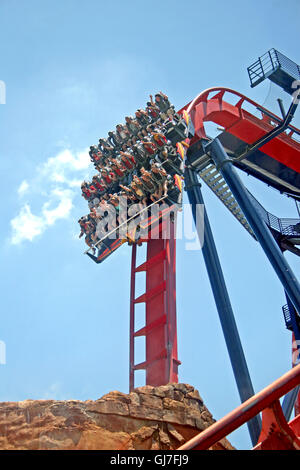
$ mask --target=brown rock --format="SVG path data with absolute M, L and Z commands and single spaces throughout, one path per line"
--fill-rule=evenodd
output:
M 94 404 L 90 404 L 87 409 L 87 411 L 91 411 L 99 413 L 110 414 L 125 415 L 129 415 L 129 411 L 128 406 L 127 404 L 119 401 L 115 401 L 111 399 L 109 400 L 104 400 L 100 399 L 102 400 L 97 400 Z
M 189 398 L 194 399 L 202 403 L 203 405 L 203 401 L 198 391 L 199 390 L 194 390 L 192 391 L 191 391 L 186 394 L 186 398 Z
M 140 401 L 140 405 L 144 406 L 145 407 L 162 409 L 163 405 L 163 401 L 162 398 L 158 397 L 159 396 L 144 394 L 140 394 L 139 397 Z
M 0 403 L 0 450 L 15 450 L 19 449 L 38 450 L 48 449 L 59 450 L 73 450 L 77 449 L 88 450 L 141 450 L 145 449 L 160 450 L 170 450 L 175 449 L 214 422 L 212 416 L 203 404 L 199 394 L 192 386 L 185 384 L 169 384 L 158 387 L 147 386 L 137 388 L 133 393 L 127 394 L 116 391 L 111 392 L 96 401 L 88 400 L 84 402 L 75 400 L 60 401 L 50 400 L 28 400 L 20 402 L 10 402 Z M 212 448 L 218 449 L 233 449 L 227 440 L 223 439 Z
M 183 444 L 185 440 L 184 438 L 176 429 L 172 424 L 168 423 L 167 426 L 168 432 L 179 444 Z
M 169 398 L 174 398 L 174 400 L 181 401 L 183 401 L 185 396 L 184 393 L 178 390 L 174 389 L 173 395 L 174 396 Z
M 131 398 L 129 394 L 125 394 L 121 392 L 117 391 L 113 391 L 101 397 L 101 400 L 111 400 L 116 401 L 114 400 L 120 401 L 126 403 L 131 403 Z
M 144 385 L 146 386 L 142 386 L 135 389 L 134 392 L 138 393 L 142 393 L 149 394 L 153 395 L 154 387 L 153 387 L 149 385 Z
M 166 422 L 181 424 L 183 425 L 195 427 L 195 421 L 193 418 L 189 417 L 185 411 L 181 411 L 167 409 L 163 411 L 163 421 Z
M 174 398 L 174 386 L 171 384 L 167 384 L 169 385 L 164 385 L 157 387 L 154 388 L 153 393 L 155 395 L 163 398 L 166 397 L 170 398 Z
M 207 409 L 208 408 L 204 408 L 204 409 L 201 413 L 201 417 L 202 419 L 210 424 L 215 421 L 213 419 L 213 418 L 211 414 Z
M 141 428 L 136 432 L 131 435 L 131 438 L 133 442 L 134 449 L 137 450 L 150 450 L 152 446 L 153 436 L 154 433 L 158 431 L 158 426 L 151 426 L 149 427 L 145 426 Z
M 130 403 L 135 405 L 139 405 L 140 403 L 140 395 L 134 392 L 133 392 L 129 394 L 130 398 Z
M 162 449 L 167 450 L 165 449 L 169 449 L 172 447 L 171 444 L 169 437 L 167 433 L 162 430 L 164 429 L 159 429 L 159 438 L 161 446 Z
M 195 391 L 194 390 L 194 387 L 191 386 L 187 384 L 178 383 L 180 384 L 174 384 L 174 389 L 183 392 L 184 394 Z
M 163 409 L 146 407 L 147 406 L 138 406 L 130 404 L 129 407 L 129 413 L 131 417 L 149 419 L 149 420 L 162 421 L 163 417 Z
M 186 407 L 184 403 L 179 401 L 168 398 L 164 398 L 163 401 L 163 408 L 168 410 L 172 410 L 179 411 L 185 410 Z

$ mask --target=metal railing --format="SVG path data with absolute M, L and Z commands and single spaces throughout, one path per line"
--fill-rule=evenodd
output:
M 249 77 L 252 88 L 261 82 L 266 78 L 271 75 L 271 73 L 280 68 L 285 72 L 296 80 L 300 80 L 300 68 L 297 64 L 287 57 L 275 49 L 273 48 L 263 55 L 255 62 L 251 66 L 247 68 Z
M 268 227 L 277 232 L 285 236 L 289 236 L 300 237 L 300 219 L 286 218 L 280 218 L 268 212 L 256 199 L 252 194 L 248 191 L 253 203 L 260 214 L 262 218 L 268 226 Z
M 280 66 L 276 52 L 278 52 L 274 49 L 270 49 L 267 53 L 264 54 L 255 62 L 248 68 L 248 74 L 250 79 L 251 87 L 253 87 L 265 79 L 269 74 L 269 73 L 273 71 Z

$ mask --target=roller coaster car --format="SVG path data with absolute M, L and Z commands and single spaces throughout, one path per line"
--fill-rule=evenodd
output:
M 189 118 L 189 117 L 185 119 L 183 116 L 179 121 L 178 124 L 175 125 L 171 122 L 165 125 L 165 135 L 168 140 L 170 140 L 173 145 L 188 138 L 192 138 L 194 135 L 194 127 L 192 122 Z
M 182 197 L 182 193 L 178 191 L 178 196 L 172 195 L 174 198 L 169 197 L 163 201 L 168 206 L 163 208 L 163 210 L 158 212 L 158 214 L 153 214 L 149 211 L 145 218 L 138 223 L 135 228 L 131 230 L 126 234 L 126 238 L 117 238 L 118 234 L 117 228 L 114 234 L 115 238 L 107 238 L 101 241 L 98 247 L 98 251 L 97 256 L 87 252 L 87 254 L 92 260 L 98 264 L 101 263 L 122 245 L 126 243 L 132 244 L 140 241 L 138 240 L 147 241 L 142 235 L 143 231 L 147 230 L 147 239 L 152 238 L 159 232 L 159 225 L 163 217 L 170 216 L 170 221 L 174 217 L 173 213 L 181 209 Z

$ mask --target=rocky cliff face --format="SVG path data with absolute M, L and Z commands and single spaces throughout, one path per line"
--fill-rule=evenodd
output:
M 198 392 L 192 386 L 184 384 L 171 384 L 157 387 L 146 386 L 138 388 L 130 394 L 126 394 L 116 391 L 111 392 L 96 401 L 83 401 L 28 400 L 20 402 L 6 402 L 0 403 L 0 449 L 12 450 L 21 449 L 40 450 L 44 449 L 83 450 L 144 450 L 175 449 L 214 422 L 212 416 L 205 406 Z M 223 450 L 233 450 L 228 440 L 224 439 L 212 448 Z

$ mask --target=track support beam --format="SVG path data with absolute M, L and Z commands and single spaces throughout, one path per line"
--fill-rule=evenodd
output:
M 255 207 L 232 162 L 228 157 L 220 141 L 216 138 L 209 144 L 207 149 L 210 153 L 211 157 L 222 175 L 242 210 L 257 239 L 273 267 L 289 298 L 298 312 L 300 311 L 300 285 L 294 273 L 284 257 L 271 232 Z
M 197 222 L 197 208 L 203 207 L 204 202 L 198 177 L 195 171 L 187 167 L 185 174 L 185 182 L 194 220 L 198 233 L 199 240 L 202 240 L 204 231 L 204 242 L 202 247 L 202 251 L 212 290 L 217 308 L 223 332 L 234 374 L 241 401 L 245 401 L 254 395 L 254 391 L 248 369 L 232 308 L 221 266 L 209 221 L 207 211 L 204 212 L 204 227 L 199 226 Z M 249 431 L 253 446 L 257 443 L 260 433 L 261 424 L 259 417 L 254 417 L 248 424 Z
M 151 238 L 145 241 L 147 245 L 147 260 L 139 266 L 136 266 L 136 258 L 137 246 L 133 244 L 132 253 L 130 311 L 130 361 L 129 384 L 130 392 L 135 388 L 134 378 L 136 370 L 146 370 L 146 385 L 158 386 L 178 382 L 178 365 L 180 365 L 177 355 L 176 299 L 176 241 L 175 237 L 176 217 L 174 222 L 164 218 L 160 225 L 159 238 Z M 145 336 L 145 361 L 135 364 L 135 337 Z M 135 305 L 142 302 L 145 306 L 145 326 L 135 331 Z M 146 285 L 145 293 L 136 298 L 135 293 L 136 275 L 141 272 L 146 272 Z

